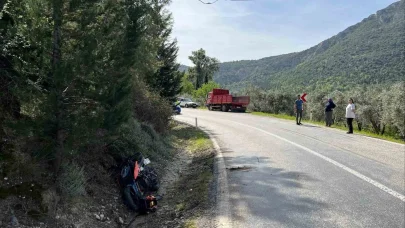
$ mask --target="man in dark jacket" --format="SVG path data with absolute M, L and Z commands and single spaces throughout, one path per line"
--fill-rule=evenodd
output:
M 326 102 L 325 111 L 325 116 L 326 126 L 329 127 L 333 124 L 332 116 L 333 114 L 333 110 L 336 106 L 333 102 L 331 98 L 329 98 L 327 104 Z
M 294 110 L 296 114 L 296 123 L 297 125 L 301 125 L 301 121 L 303 112 L 303 101 L 300 96 L 301 95 L 297 95 L 297 100 L 295 102 L 294 106 Z

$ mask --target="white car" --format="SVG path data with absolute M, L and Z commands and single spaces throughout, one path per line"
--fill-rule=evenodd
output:
M 186 98 L 181 98 L 179 99 L 180 103 L 180 107 L 184 107 L 187 108 L 191 107 L 193 108 L 197 108 L 199 105 L 191 100 L 192 99 Z

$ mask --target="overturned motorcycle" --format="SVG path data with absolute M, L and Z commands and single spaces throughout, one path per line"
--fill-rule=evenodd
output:
M 159 183 L 157 175 L 154 169 L 147 165 L 151 162 L 148 158 L 144 158 L 139 152 L 138 154 L 124 160 L 121 166 L 121 173 L 118 175 L 117 179 L 122 192 L 123 201 L 130 209 L 138 212 L 144 214 L 144 213 L 155 212 L 157 208 L 157 201 L 161 198 L 153 195 L 159 188 Z

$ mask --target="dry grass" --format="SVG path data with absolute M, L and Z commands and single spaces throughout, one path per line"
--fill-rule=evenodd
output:
M 196 222 L 193 220 L 188 220 L 190 221 L 186 221 L 182 226 L 182 228 L 197 228 Z
M 176 141 L 184 146 L 184 144 L 192 157 L 192 161 L 185 175 L 181 177 L 176 186 L 179 192 L 182 196 L 178 198 L 182 201 L 178 202 L 179 208 L 183 208 L 186 210 L 192 209 L 198 205 L 203 204 L 208 200 L 208 196 L 209 186 L 213 178 L 214 152 L 212 143 L 208 135 L 196 128 L 185 125 L 177 125 L 172 131 Z

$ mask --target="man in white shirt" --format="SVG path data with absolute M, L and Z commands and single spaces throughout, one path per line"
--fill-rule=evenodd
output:
M 348 106 L 346 108 L 346 115 L 347 123 L 349 128 L 349 132 L 348 130 L 347 134 L 353 134 L 353 120 L 355 117 L 355 106 L 352 98 L 350 98 L 348 102 L 349 102 Z

